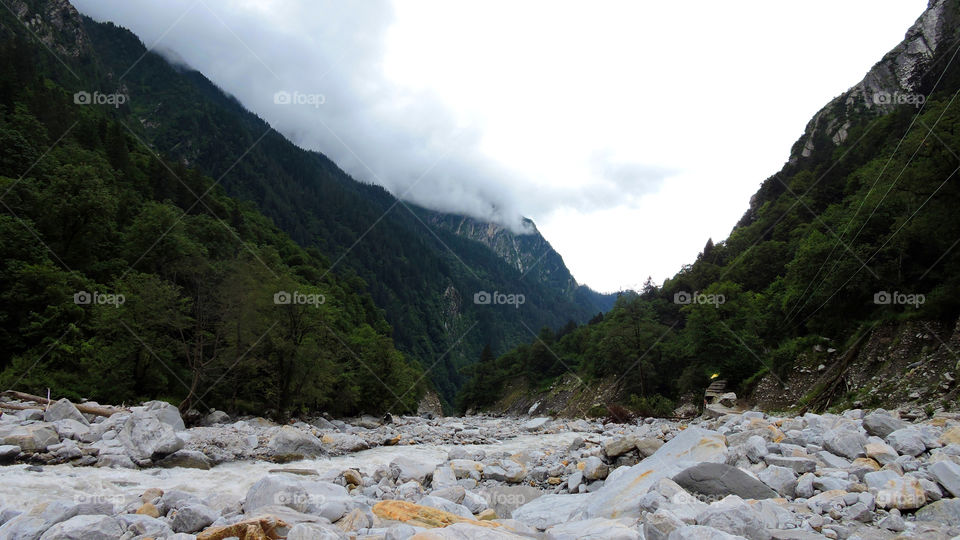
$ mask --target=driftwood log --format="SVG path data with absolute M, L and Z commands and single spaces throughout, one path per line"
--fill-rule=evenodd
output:
M 126 411 L 126 409 L 108 406 L 97 406 L 74 403 L 75 407 L 82 413 L 108 417 L 116 413 Z M 2 395 L 14 398 L 23 401 L 31 401 L 42 404 L 47 404 L 52 403 L 56 400 L 51 400 L 44 397 L 32 395 L 17 391 L 9 390 L 2 393 Z M 40 407 L 25 406 L 11 407 L 16 404 L 5 403 L 0 403 L 0 406 L 17 410 L 21 410 Z

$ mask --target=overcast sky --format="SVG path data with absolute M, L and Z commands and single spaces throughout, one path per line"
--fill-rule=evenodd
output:
M 325 153 L 358 180 L 382 184 L 396 195 L 428 207 L 516 224 L 520 215 L 531 217 L 580 281 L 604 292 L 639 287 L 648 275 L 659 283 L 693 260 L 708 238 L 725 239 L 762 181 L 781 167 L 808 120 L 819 108 L 857 82 L 883 54 L 897 44 L 927 4 L 924 0 L 808 0 L 799 4 L 766 0 L 665 2 L 522 0 L 367 0 L 71 0 L 82 13 L 132 29 L 147 46 L 196 68 L 297 144 Z

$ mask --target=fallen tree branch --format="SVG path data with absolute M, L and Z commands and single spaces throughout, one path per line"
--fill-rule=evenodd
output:
M 82 413 L 108 417 L 119 412 L 126 412 L 128 409 L 106 406 L 96 406 L 85 404 L 75 404 L 73 405 Z M 2 395 L 11 397 L 23 401 L 32 401 L 41 404 L 49 404 L 55 401 L 50 399 L 12 390 L 9 390 L 2 393 Z

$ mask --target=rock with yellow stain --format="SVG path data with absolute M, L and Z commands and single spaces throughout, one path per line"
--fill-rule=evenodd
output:
M 136 514 L 150 516 L 148 517 L 158 518 L 160 517 L 160 513 L 156 506 L 149 502 L 145 502 L 136 512 Z
M 489 508 L 482 511 L 477 515 L 477 519 L 482 521 L 486 521 L 498 519 L 496 512 L 492 509 Z
M 863 469 L 867 469 L 872 471 L 876 471 L 880 469 L 880 465 L 872 458 L 856 458 L 852 463 L 852 470 Z
M 285 537 L 285 531 L 288 525 L 281 520 L 269 517 L 242 521 L 232 525 L 209 528 L 197 535 L 196 540 L 222 540 L 227 538 L 236 537 L 242 540 L 278 540 Z
M 547 481 L 549 485 L 558 485 L 562 483 L 563 482 L 562 478 L 558 477 L 549 477 Z
M 956 444 L 960 445 L 960 427 L 952 427 L 944 432 L 940 437 L 939 440 L 940 443 L 945 446 L 951 444 Z
M 465 523 L 487 527 L 499 527 L 499 524 L 487 521 L 473 520 L 465 518 L 449 512 L 400 500 L 388 500 L 379 502 L 373 506 L 373 513 L 383 519 L 399 521 L 414 526 L 429 528 L 439 528 L 458 523 Z

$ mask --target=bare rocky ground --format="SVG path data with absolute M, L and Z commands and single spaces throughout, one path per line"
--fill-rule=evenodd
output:
M 0 419 L 0 540 L 135 539 L 298 539 L 587 538 L 658 539 L 953 538 L 960 533 L 960 415 L 944 413 L 922 421 L 906 421 L 893 412 L 850 410 L 840 414 L 775 417 L 752 411 L 682 422 L 646 419 L 630 424 L 603 424 L 599 421 L 504 417 L 354 419 L 348 422 L 320 418 L 281 426 L 260 418 L 233 419 L 217 411 L 189 430 L 174 407 L 157 401 L 104 417 L 85 415 L 64 399 L 42 410 L 7 411 Z M 112 493 L 101 490 L 80 497 L 65 484 L 109 475 Z M 189 486 L 161 489 L 163 475 L 175 475 Z M 227 490 L 217 477 L 234 479 L 239 470 L 239 490 Z M 24 486 L 44 483 L 41 497 Z

